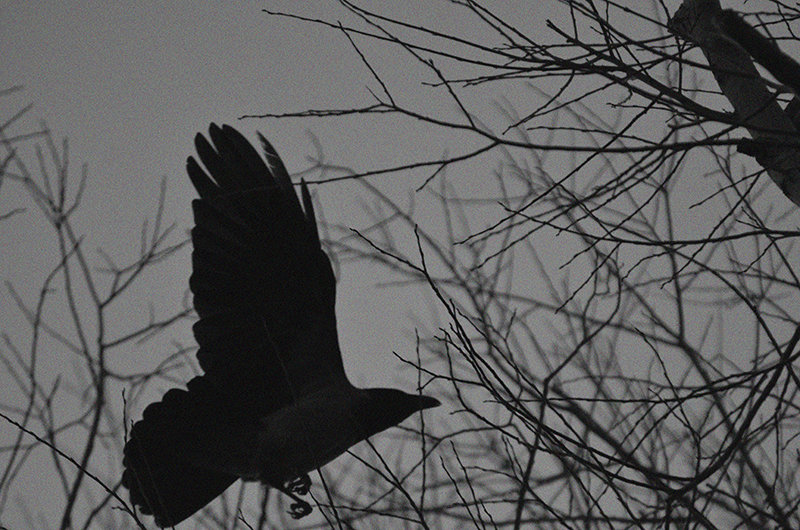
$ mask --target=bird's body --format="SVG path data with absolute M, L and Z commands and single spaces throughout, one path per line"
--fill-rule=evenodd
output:
M 284 166 L 272 146 L 261 136 L 267 164 L 245 138 L 231 127 L 211 125 L 210 135 L 213 145 L 198 133 L 195 146 L 206 171 L 190 157 L 186 169 L 201 198 L 193 201 L 194 218 L 191 288 L 199 320 L 193 328 L 199 347 L 197 356 L 205 373 L 189 381 L 186 390 L 173 389 L 143 411 L 143 419 L 133 426 L 124 451 L 122 484 L 130 490 L 131 501 L 163 527 L 175 525 L 206 505 L 238 479 L 257 480 L 293 496 L 301 516 L 311 508 L 293 494 L 305 488 L 285 486 L 300 479 L 307 489 L 307 473 L 333 460 L 356 443 L 397 424 L 416 411 L 439 405 L 438 400 L 393 389 L 358 389 L 350 384 L 344 372 L 337 336 L 335 314 L 335 280 L 329 260 L 321 248 L 311 199 L 304 182 L 301 187 L 302 208 Z
M 344 388 L 329 387 L 304 397 L 300 401 L 262 418 L 256 454 L 255 468 L 259 471 L 258 476 L 252 478 L 277 487 L 292 479 L 306 474 L 326 464 L 343 453 L 350 447 L 369 436 L 358 417 L 358 409 L 364 403 L 363 391 L 348 385 Z M 318 403 L 326 403 L 321 408 Z

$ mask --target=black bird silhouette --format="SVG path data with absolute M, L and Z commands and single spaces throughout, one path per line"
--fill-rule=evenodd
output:
M 210 125 L 210 143 L 199 133 L 194 143 L 205 170 L 190 156 L 186 168 L 200 198 L 193 201 L 194 220 L 191 288 L 199 320 L 193 327 L 199 346 L 197 356 L 204 374 L 189 381 L 186 390 L 172 389 L 144 410 L 142 420 L 133 425 L 124 450 L 122 484 L 130 490 L 130 499 L 143 513 L 154 515 L 158 527 L 173 526 L 197 512 L 239 478 L 275 487 L 293 498 L 292 515 L 299 518 L 311 511 L 310 505 L 297 496 L 308 492 L 309 472 L 330 462 L 356 443 L 397 424 L 415 412 L 440 405 L 437 399 L 390 389 L 358 389 L 350 384 L 344 371 L 338 343 L 335 316 L 335 280 L 330 262 L 321 247 L 311 199 L 305 181 L 301 183 L 302 208 L 284 165 L 269 142 L 260 134 L 267 164 L 245 138 L 232 127 Z

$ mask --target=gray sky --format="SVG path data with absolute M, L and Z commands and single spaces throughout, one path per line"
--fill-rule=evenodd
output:
M 56 137 L 68 136 L 75 175 L 81 162 L 88 164 L 89 177 L 83 227 L 93 246 L 124 253 L 137 238 L 143 220 L 154 213 L 161 177 L 168 177 L 167 220 L 175 220 L 183 230 L 190 226 L 190 199 L 195 196 L 184 170 L 186 156 L 192 154 L 194 133 L 207 130 L 209 122 L 236 124 L 253 140 L 256 128 L 271 139 L 292 173 L 309 165 L 304 156 L 314 153 L 307 130 L 320 136 L 328 156 L 357 168 L 373 164 L 375 147 L 382 148 L 381 165 L 403 158 L 379 144 L 386 141 L 374 133 L 372 144 L 367 146 L 364 133 L 342 130 L 353 121 L 254 120 L 236 121 L 241 114 L 352 106 L 365 102 L 363 69 L 343 36 L 334 31 L 315 33 L 319 28 L 263 14 L 261 2 L 225 3 L 216 2 L 120 3 L 4 2 L 0 7 L 4 30 L 0 34 L 2 50 L 14 50 L 0 57 L 4 85 L 22 84 L 26 91 L 5 101 L 8 113 L 31 101 L 36 105 L 31 115 L 45 120 Z M 372 297 L 344 289 L 340 296 L 340 314 L 355 316 L 355 329 L 374 329 L 378 322 L 399 323 L 402 309 L 384 301 L 350 311 L 346 304 L 369 305 Z M 346 187 L 329 187 L 320 198 L 323 211 L 330 221 L 359 226 L 359 206 Z M 31 234 L 18 223 L 14 224 L 24 232 L 14 234 L 14 227 L 4 227 L 4 248 L 17 248 L 17 252 L 3 254 L 1 270 L 19 272 L 36 259 L 40 246 L 24 251 Z M 369 334 L 359 331 L 357 336 L 367 341 L 354 351 L 380 350 L 385 360 L 391 348 L 375 341 L 388 338 L 385 331 Z M 168 282 L 173 293 L 182 293 L 188 272 L 185 268 Z M 332 3 L 314 3 L 313 10 L 319 17 L 336 19 Z M 269 3 L 273 9 L 311 10 L 293 2 Z M 8 209 L 14 206 L 13 189 L 7 189 L 0 200 Z M 364 315 L 374 315 L 376 321 L 364 321 Z
M 195 196 L 184 170 L 186 157 L 193 153 L 194 133 L 206 130 L 210 122 L 234 124 L 253 140 L 256 129 L 270 138 L 292 173 L 310 166 L 305 157 L 315 151 L 308 132 L 318 135 L 329 160 L 361 170 L 438 156 L 455 147 L 443 139 L 422 135 L 406 120 L 385 121 L 356 119 L 304 120 L 236 120 L 241 114 L 355 107 L 371 102 L 365 86 L 377 87 L 344 35 L 335 31 L 262 13 L 263 7 L 334 20 L 348 20 L 348 15 L 331 2 L 52 2 L 11 0 L 0 3 L 0 89 L 22 84 L 24 91 L 2 99 L 4 120 L 31 101 L 35 106 L 14 132 L 31 131 L 43 119 L 57 140 L 68 137 L 73 183 L 86 163 L 89 177 L 80 216 L 74 219 L 88 249 L 101 248 L 124 264 L 134 260 L 142 222 L 154 215 L 162 177 L 168 180 L 165 221 L 178 223 L 177 240 L 191 227 L 190 200 Z M 339 279 L 337 311 L 345 365 L 353 383 L 369 386 L 401 384 L 411 391 L 413 383 L 398 371 L 392 350 L 413 357 L 412 311 L 425 312 L 413 290 L 375 290 L 372 286 L 383 278 L 374 269 L 348 267 Z M 0 229 L 0 278 L 12 282 L 25 301 L 33 304 L 42 280 L 58 261 L 54 235 L 20 188 L 9 183 L 0 191 L 0 213 L 22 206 L 29 210 Z M 178 307 L 188 285 L 189 255 L 188 248 L 145 280 L 116 312 L 116 333 L 145 323 L 149 303 L 161 317 Z M 21 503 L 9 503 L 17 512 L 4 515 L 2 523 L 22 528 L 26 509 L 43 525 L 52 525 L 48 502 L 59 504 L 45 478 L 33 475 L 15 483 Z M 368 223 L 354 186 L 345 184 L 315 188 L 317 204 L 327 221 L 360 228 Z M 121 352 L 113 362 L 121 371 L 151 371 L 170 351 L 170 340 L 193 343 L 186 325 L 181 335 L 170 334 L 143 347 Z M 413 95 L 420 80 L 407 77 L 410 58 L 373 49 L 390 84 Z M 440 30 L 458 23 L 446 1 L 419 8 L 405 4 L 401 14 L 405 20 L 433 21 Z M 3 294 L 0 318 L 22 344 L 29 326 Z M 416 173 L 379 182 L 401 199 L 428 174 Z M 71 370 L 72 360 L 55 354 L 47 363 L 46 381 Z M 468 37 L 474 28 L 464 23 L 457 31 Z M 147 399 L 129 413 L 137 420 Z M 384 12 L 391 12 L 395 3 L 382 1 Z M 419 211 L 421 224 L 427 221 L 424 204 Z M 435 109 L 438 101 L 415 102 Z M 155 398 L 169 386 L 152 389 Z M 480 175 L 471 181 L 480 189 Z M 45 315 L 57 323 L 60 315 Z
M 316 154 L 308 132 L 318 136 L 329 161 L 363 171 L 464 150 L 449 138 L 421 135 L 416 124 L 404 119 L 237 120 L 242 114 L 356 107 L 371 103 L 369 91 L 379 88 L 341 32 L 262 13 L 265 8 L 330 20 L 352 21 L 352 17 L 333 2 L 167 2 L 103 3 L 17 2 L 0 3 L 0 49 L 12 51 L 0 55 L 3 86 L 24 85 L 25 91 L 4 100 L 6 116 L 32 101 L 35 106 L 25 123 L 33 129 L 38 119 L 44 119 L 56 138 L 68 137 L 75 178 L 82 162 L 88 165 L 89 180 L 80 219 L 91 248 L 102 247 L 111 255 L 133 256 L 130 242 L 138 242 L 142 221 L 154 213 L 162 177 L 167 177 L 166 221 L 174 220 L 182 231 L 191 227 L 190 200 L 195 196 L 184 170 L 186 157 L 192 154 L 194 133 L 207 130 L 209 122 L 234 124 L 253 140 L 258 129 L 272 141 L 292 174 L 310 166 L 306 156 Z M 338 310 L 346 367 L 352 376 L 369 384 L 386 383 L 385 374 L 395 362 L 389 353 L 403 339 L 408 346 L 408 300 L 401 290 L 388 297 L 363 288 L 380 280 L 363 271 L 340 278 Z M 0 255 L 0 272 L 6 280 L 12 271 L 16 285 L 35 284 L 52 264 L 40 259 L 42 244 L 30 245 L 31 235 L 26 223 L 13 223 L 0 233 L 2 246 L 16 251 Z M 438 111 L 454 112 L 452 101 L 420 100 L 420 80 L 408 76 L 418 68 L 410 58 L 359 40 L 384 78 L 407 102 Z M 477 39 L 481 32 L 465 18 L 453 16 L 453 6 L 445 1 L 400 8 L 385 1 L 376 10 Z M 357 189 L 347 183 L 316 188 L 317 203 L 328 222 L 359 228 L 367 223 Z M 153 290 L 182 294 L 188 274 L 188 251 L 158 278 Z M 388 192 L 402 199 L 428 175 L 428 170 L 372 180 Z M 0 194 L 0 212 L 16 207 L 14 194 L 20 192 L 10 186 Z M 521 4 L 512 1 L 495 6 L 501 16 L 514 16 Z M 479 170 L 458 176 L 471 181 L 476 196 L 484 180 Z M 421 225 L 427 220 L 423 196 L 417 198 Z M 530 24 L 543 24 L 541 12 Z M 53 237 L 44 227 L 42 237 Z
M 154 215 L 162 178 L 167 178 L 165 221 L 177 223 L 176 241 L 191 227 L 190 200 L 196 196 L 184 171 L 186 157 L 192 154 L 194 133 L 207 131 L 209 122 L 233 124 L 253 140 L 257 129 L 270 139 L 292 174 L 308 167 L 315 148 L 308 133 L 318 136 L 328 161 L 363 171 L 465 151 L 460 139 L 429 134 L 409 119 L 346 118 L 342 119 L 238 120 L 241 115 L 362 106 L 371 102 L 368 89 L 380 89 L 342 32 L 262 13 L 264 7 L 345 23 L 353 18 L 332 2 L 52 2 L 7 0 L 0 3 L 0 89 L 23 84 L 24 91 L 1 100 L 4 120 L 30 101 L 35 105 L 17 132 L 32 130 L 42 118 L 57 139 L 68 136 L 74 179 L 81 163 L 87 163 L 89 180 L 77 226 L 89 250 L 101 247 L 124 264 L 135 259 L 142 221 Z M 391 351 L 413 358 L 413 312 L 434 329 L 437 321 L 414 289 L 376 289 L 375 284 L 388 279 L 374 268 L 348 266 L 339 277 L 337 311 L 345 367 L 353 383 L 364 386 L 394 385 L 414 388 Z M 0 281 L 11 281 L 28 302 L 35 301 L 40 281 L 57 263 L 53 233 L 21 190 L 8 183 L 0 191 L 0 213 L 25 205 L 27 213 L 0 226 Z M 149 303 L 161 317 L 178 308 L 188 287 L 189 249 L 151 273 L 116 312 L 115 325 L 119 334 L 146 322 Z M 357 40 L 396 94 L 410 105 L 446 114 L 457 112 L 451 101 L 419 86 L 431 76 L 413 76 L 420 68 L 406 55 Z M 484 38 L 476 24 L 452 15 L 454 6 L 447 2 L 382 2 L 375 9 L 477 40 Z M 349 182 L 314 187 L 315 203 L 327 222 L 357 228 L 369 225 L 357 187 Z M 171 352 L 171 340 L 193 344 L 188 325 L 159 340 L 118 353 L 113 365 L 124 371 L 149 371 Z M 545 19 L 565 15 L 548 11 L 537 2 L 516 1 L 493 4 L 495 11 L 529 33 L 541 32 Z M 494 167 L 489 160 L 485 165 L 456 166 L 447 172 L 465 195 L 494 197 L 485 175 Z M 408 201 L 412 190 L 430 174 L 428 170 L 396 174 L 371 180 L 400 202 Z M 53 489 L 35 476 L 17 483 L 19 495 L 42 503 L 27 509 L 49 515 L 46 504 Z M 0 322 L 23 338 L 28 326 L 3 294 L 0 298 Z M 571 257 L 577 247 L 559 241 L 536 241 L 543 254 L 553 257 L 554 270 Z M 415 221 L 431 229 L 435 204 L 419 193 Z M 69 360 L 54 357 L 48 377 L 71 370 Z M 685 230 L 708 213 L 696 208 L 686 217 Z M 0 523 L 23 528 L 21 511 Z M 137 420 L 147 399 L 129 413 Z M 443 407 L 434 412 L 443 418 L 450 412 Z M 151 389 L 155 398 L 169 386 Z M 513 99 L 515 90 L 526 90 L 509 86 L 507 96 Z M 489 109 L 493 101 L 481 101 L 478 107 Z M 714 182 L 691 185 L 714 187 Z

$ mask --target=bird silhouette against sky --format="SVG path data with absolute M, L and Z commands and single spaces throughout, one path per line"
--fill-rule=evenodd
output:
M 174 526 L 204 507 L 239 478 L 279 489 L 293 499 L 290 513 L 297 518 L 311 513 L 311 505 L 299 497 L 307 493 L 311 482 L 307 474 L 336 458 L 356 443 L 397 424 L 418 411 L 440 405 L 437 399 L 393 389 L 359 389 L 350 384 L 345 374 L 338 342 L 335 315 L 335 280 L 330 261 L 321 247 L 313 207 L 305 181 L 301 183 L 302 208 L 284 165 L 269 142 L 259 134 L 267 160 L 234 128 L 210 125 L 210 142 L 199 133 L 194 142 L 204 169 L 190 156 L 186 169 L 200 197 L 192 202 L 194 216 L 191 288 L 199 319 L 193 328 L 199 347 L 197 357 L 204 374 L 189 381 L 186 390 L 174 388 L 144 410 L 142 420 L 134 424 L 124 450 L 122 483 L 130 492 L 131 501 L 145 514 L 152 514 L 158 527 Z

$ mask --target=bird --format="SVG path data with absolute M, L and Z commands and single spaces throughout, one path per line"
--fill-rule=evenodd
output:
M 122 485 L 129 490 L 131 503 L 161 527 L 175 526 L 206 506 L 238 479 L 263 483 L 292 497 L 290 515 L 299 519 L 313 510 L 303 498 L 310 486 L 309 474 L 343 454 L 353 445 L 400 423 L 414 413 L 441 405 L 436 398 L 391 388 L 356 388 L 345 375 L 337 333 L 335 310 L 335 278 L 330 260 L 322 248 L 311 198 L 306 181 L 301 179 L 299 200 L 286 168 L 271 144 L 259 133 L 264 159 L 244 136 L 231 126 L 210 124 L 208 139 L 198 132 L 194 143 L 201 165 L 190 155 L 185 168 L 200 198 L 193 199 L 192 272 L 189 282 L 198 319 L 192 329 L 198 345 L 196 356 L 203 373 L 189 380 L 185 389 L 173 388 L 143 410 L 142 419 L 132 425 L 123 452 Z

